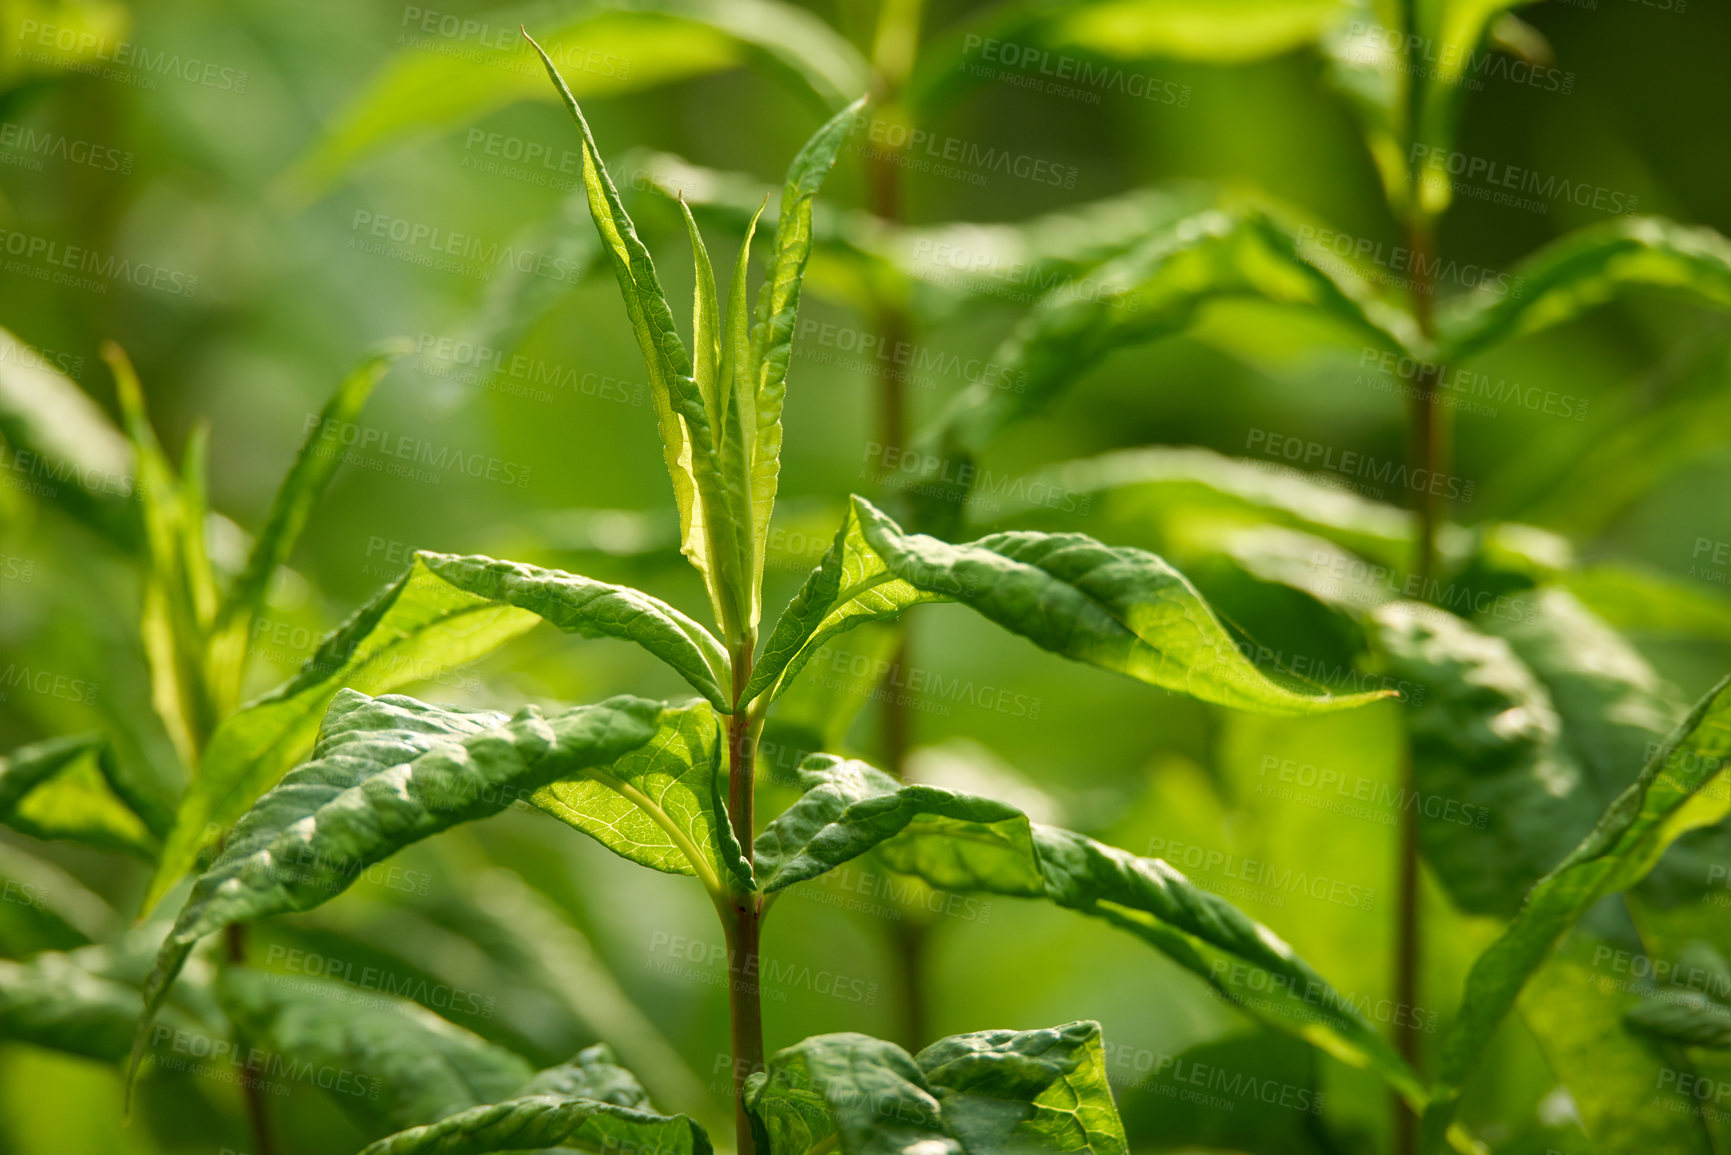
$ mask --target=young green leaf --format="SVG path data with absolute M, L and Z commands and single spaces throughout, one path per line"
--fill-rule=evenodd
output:
M 588 834 L 623 857 L 658 870 L 698 877 L 712 894 L 752 892 L 752 873 L 733 834 L 726 808 L 727 778 L 721 729 L 715 713 L 707 703 L 697 702 L 664 710 L 657 733 L 649 742 L 612 762 L 557 780 L 534 793 L 532 804 Z
M 1510 274 L 1522 277 L 1523 291 L 1516 297 L 1485 286 L 1454 301 L 1440 314 L 1439 360 L 1453 363 L 1520 335 L 1566 321 L 1630 286 L 1648 286 L 1673 292 L 1717 309 L 1731 308 L 1731 243 L 1712 229 L 1685 227 L 1664 219 L 1625 218 L 1586 228 L 1561 238 L 1514 267 Z
M 715 618 L 730 642 L 743 638 L 748 628 L 738 616 L 749 565 L 728 515 L 727 485 L 717 451 L 719 437 L 656 274 L 653 261 L 624 206 L 576 100 L 554 63 L 533 39 L 529 40 L 580 131 L 585 189 L 593 220 L 609 256 L 646 368 L 665 460 L 681 521 L 682 550 L 703 578 Z
M 379 1134 L 435 1120 L 459 1110 L 508 1097 L 533 1075 L 528 1061 L 453 1024 L 416 1003 L 373 991 L 364 992 L 332 979 L 282 974 L 228 967 L 216 983 L 217 1000 L 247 1046 L 317 1067 L 352 1072 L 362 1093 L 333 1095 L 333 1099 Z
M 35 350 L 5 329 L 0 327 L 0 437 L 4 438 L 12 467 L 30 475 L 34 490 L 75 518 L 125 549 L 136 549 L 142 545 L 140 520 L 130 499 L 134 497 L 133 471 L 127 442 L 100 407 L 55 365 L 55 358 Z
M 593 1100 L 645 1111 L 654 1111 L 648 1092 L 632 1072 L 620 1066 L 611 1048 L 605 1042 L 585 1048 L 565 1063 L 539 1072 L 518 1090 L 518 1095 L 552 1095 Z
M 891 1043 L 852 1033 L 816 1036 L 779 1052 L 747 1084 L 746 1099 L 762 1144 L 778 1155 L 804 1155 L 833 1138 L 846 1155 L 924 1155 L 928 1152 L 973 1155 L 1012 1151 L 1032 1155 L 1090 1152 L 1094 1155 L 1121 1155 L 1129 1149 L 1107 1082 L 1099 1025 L 1089 1021 L 1030 1031 L 995 1030 L 943 1038 L 913 1057 Z
M 1010 805 L 932 786 L 901 783 L 860 762 L 820 755 L 807 760 L 800 772 L 804 794 L 756 838 L 755 853 L 761 888 L 768 894 L 819 875 L 875 847 L 891 870 L 915 875 L 936 888 L 1042 899 L 1103 919 L 1144 939 L 1229 998 L 1233 971 L 1256 972 L 1261 978 L 1248 987 L 1287 998 L 1259 995 L 1244 1008 L 1275 1027 L 1295 1033 L 1349 1063 L 1371 1069 L 1414 1104 L 1422 1106 L 1424 1097 L 1416 1077 L 1345 998 L 1270 930 L 1157 859 L 1141 858 L 1062 829 L 1033 823 Z
M 1474 964 L 1469 974 L 1459 1014 L 1444 1037 L 1437 1083 L 1421 1128 L 1426 1151 L 1438 1150 L 1459 1102 L 1463 1085 L 1487 1043 L 1527 981 L 1563 935 L 1600 897 L 1631 887 L 1649 871 L 1668 845 L 1682 832 L 1723 816 L 1723 798 L 1702 806 L 1697 796 L 1731 764 L 1731 678 L 1711 690 L 1645 765 L 1636 781 L 1616 800 L 1574 852 L 1534 886 L 1516 918 Z
M 766 692 L 772 700 L 828 639 L 856 625 L 895 617 L 911 606 L 932 601 L 957 601 L 1048 650 L 1206 701 L 1265 714 L 1293 715 L 1353 708 L 1389 695 L 1383 693 L 1305 696 L 1284 688 L 1261 673 L 1243 655 L 1187 579 L 1156 556 L 1139 550 L 1109 547 L 1079 534 L 999 533 L 962 546 L 907 533 L 865 500 L 855 495 L 834 544 L 779 620 L 744 692 L 744 701 Z
M 147 985 L 135 1056 L 140 1053 L 151 1016 L 197 941 L 233 923 L 316 907 L 346 890 L 364 868 L 451 826 L 491 816 L 558 779 L 614 760 L 654 738 L 663 706 L 642 699 L 619 697 L 547 718 L 531 706 L 509 719 L 495 712 L 442 709 L 397 696 L 373 698 L 345 689 L 334 700 L 312 761 L 290 773 L 237 824 L 216 860 L 199 879 L 163 946 Z
M 805 144 L 790 165 L 780 202 L 774 245 L 758 297 L 747 362 L 736 367 L 743 416 L 748 410 L 752 419 L 743 430 L 750 443 L 750 491 L 752 550 L 749 574 L 752 597 L 749 625 L 755 630 L 759 614 L 758 589 L 778 484 L 782 438 L 782 415 L 800 291 L 813 242 L 813 202 L 860 117 L 867 98 L 861 97 L 828 121 Z M 743 395 L 750 392 L 749 410 Z
M 569 633 L 634 641 L 668 663 L 707 698 L 723 710 L 731 680 L 725 651 L 702 627 L 668 605 L 638 591 L 556 571 L 481 557 L 419 553 L 409 571 L 329 636 L 295 678 L 225 719 L 211 739 L 198 775 L 184 799 L 145 905 L 149 909 L 192 866 L 199 852 L 281 777 L 313 740 L 319 718 L 339 686 L 375 694 L 431 677 L 481 656 L 544 620 Z
M 1625 1014 L 1624 1021 L 1630 1030 L 1671 1043 L 1722 1050 L 1731 1049 L 1731 1008 L 1700 991 L 1666 990 L 1641 1000 Z
M 264 526 L 256 538 L 244 569 L 229 589 L 219 615 L 218 628 L 239 630 L 244 636 L 247 621 L 262 609 L 269 584 L 279 567 L 286 563 L 313 509 L 342 463 L 344 429 L 357 418 L 374 388 L 398 358 L 408 351 L 407 344 L 393 342 L 367 355 L 345 379 L 327 401 L 275 495 Z

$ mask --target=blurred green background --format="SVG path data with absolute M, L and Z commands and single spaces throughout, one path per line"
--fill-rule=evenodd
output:
M 272 686 L 417 549 L 493 553 L 642 585 L 700 617 L 702 589 L 672 549 L 668 493 L 640 362 L 610 273 L 544 279 L 551 306 L 508 345 L 519 372 L 477 370 L 464 349 L 506 277 L 473 258 L 427 268 L 433 248 L 522 244 L 539 255 L 592 225 L 569 197 L 577 134 L 542 82 L 521 86 L 519 48 L 477 47 L 479 74 L 524 93 L 470 122 L 389 142 L 312 192 L 291 174 L 385 63 L 403 52 L 456 52 L 415 5 L 156 1 L 147 5 L 0 1 L 0 324 L 42 351 L 112 414 L 114 387 L 96 352 L 111 337 L 131 354 L 172 457 L 201 418 L 212 423 L 211 507 L 253 528 L 322 401 L 367 345 L 400 334 L 418 345 L 378 388 L 360 423 L 379 437 L 340 472 L 274 594 L 249 689 Z M 1393 821 L 1342 816 L 1259 792 L 1281 759 L 1394 782 L 1400 705 L 1294 723 L 1232 715 L 1053 658 L 950 606 L 916 612 L 910 662 L 939 688 L 910 695 L 915 776 L 1016 795 L 1097 839 L 1167 857 L 1280 932 L 1339 986 L 1374 1005 L 1388 992 L 1394 884 Z M 909 1041 L 908 989 L 895 944 L 912 924 L 927 927 L 918 1029 L 929 1034 L 1100 1019 L 1124 1116 L 1138 1146 L 1293 1152 L 1386 1150 L 1387 1098 L 1370 1078 L 1255 1028 L 1135 942 L 1059 911 L 993 898 L 907 909 L 905 886 L 861 867 L 783 903 L 765 947 L 790 968 L 765 996 L 769 1045 L 847 1028 Z M 510 814 L 394 859 L 413 875 L 372 879 L 327 908 L 259 929 L 254 955 L 378 967 L 464 996 L 435 1010 L 544 1064 L 606 1037 L 640 1070 L 656 1059 L 610 1036 L 640 1013 L 684 1060 L 662 1083 L 714 1118 L 724 1109 L 726 1012 L 709 913 L 688 884 L 643 873 L 539 816 Z M 1456 517 L 1526 521 L 1570 536 L 1585 557 L 1633 560 L 1725 597 L 1724 565 L 1703 565 L 1698 543 L 1731 541 L 1731 423 L 1705 399 L 1724 392 L 1731 327 L 1724 315 L 1640 294 L 1476 360 L 1469 368 L 1585 401 L 1584 421 L 1509 405 L 1457 417 L 1455 473 L 1474 484 Z M 947 108 L 931 132 L 1074 169 L 1073 187 L 991 172 L 979 181 L 908 170 L 899 177 L 907 222 L 1016 221 L 1163 182 L 1195 180 L 1274 193 L 1350 237 L 1400 244 L 1359 132 L 1308 51 L 1225 66 L 1174 58 L 1126 67 L 1184 91 L 1182 104 L 1102 92 L 1097 103 L 985 82 Z M 1731 232 L 1729 8 L 1601 0 L 1523 9 L 1553 47 L 1568 93 L 1490 76 L 1468 100 L 1459 151 L 1637 197 L 1640 210 Z M 1404 454 L 1405 403 L 1368 382 L 1357 347 L 1267 307 L 1212 307 L 1190 334 L 1116 354 L 994 445 L 981 465 L 1001 477 L 1126 446 L 1196 445 L 1243 457 L 1255 432 L 1270 431 L 1389 459 Z M 138 712 L 150 695 L 135 622 L 139 588 L 125 557 L 10 487 L 0 510 L 0 748 Z M 790 382 L 771 608 L 790 596 L 852 490 L 899 507 L 878 472 L 881 376 L 857 370 L 817 326 L 872 332 L 877 321 L 823 282 L 820 257 L 804 305 Z M 616 173 L 639 148 L 772 182 L 824 114 L 754 57 L 696 74 L 622 36 L 596 50 L 628 75 L 669 71 L 667 82 L 585 95 L 585 110 Z M 241 1152 L 249 1141 L 236 1092 L 216 1079 L 150 1073 L 128 1127 L 110 1067 L 0 1043 L 0 1152 Z M 462 704 L 587 701 L 616 691 L 680 697 L 674 677 L 630 647 L 538 632 L 422 694 Z M 1589 1150 L 1530 1041 L 1513 1025 L 1492 1055 L 1480 1131 L 1507 1151 Z M 101 928 L 132 920 L 146 879 L 141 867 L 0 833 L 0 874 L 49 888 Z M 1440 229 L 1444 255 L 1495 270 L 1607 212 L 1555 199 L 1542 214 L 1461 196 Z M 1181 1053 L 1322 1095 L 1327 1111 L 1180 1099 L 1173 1061 Z M 1448 915 L 1432 896 L 1424 1008 L 1442 1017 L 1493 926 Z M 957 359 L 988 358 L 1025 306 L 991 298 L 966 312 L 913 316 L 915 341 Z M 347 1151 L 362 1144 L 334 1096 L 297 1084 L 269 1103 L 290 1151 Z M 821 685 L 857 711 L 848 746 L 880 753 L 883 707 L 859 677 L 884 648 L 857 637 L 817 665 Z M 124 62 L 91 68 L 42 46 L 42 28 L 77 28 L 182 60 L 169 72 Z M 1636 637 L 1645 654 L 1692 700 L 1728 666 L 1724 645 Z M 689 255 L 667 202 L 635 202 L 678 316 L 690 302 Z M 1246 860 L 1286 863 L 1351 888 L 1351 903 L 1233 881 Z M 70 245 L 158 272 L 59 284 L 43 273 Z M 10 903 L 0 950 L 12 957 L 73 940 Z M 940 370 L 908 383 L 909 424 L 917 429 L 967 382 Z M 504 33 L 563 9 L 499 10 L 442 0 L 439 10 Z M 861 155 L 846 151 L 822 198 L 846 209 L 868 205 Z M 806 5 L 866 51 L 876 3 Z M 87 693 L 37 694 L 17 684 L 18 669 L 89 683 Z M 392 444 L 482 465 L 400 470 Z M 933 0 L 925 24 L 939 30 L 978 15 L 970 4 Z M 1109 517 L 1070 517 L 1062 525 L 1126 541 Z M 497 163 L 535 145 L 553 167 Z M 393 247 L 392 227 L 425 239 Z

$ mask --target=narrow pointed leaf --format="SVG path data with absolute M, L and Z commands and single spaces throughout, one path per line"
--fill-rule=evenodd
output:
M 345 427 L 359 415 L 373 389 L 407 348 L 394 344 L 367 355 L 345 379 L 327 401 L 275 495 L 263 529 L 256 538 L 245 567 L 231 587 L 220 612 L 223 625 L 244 621 L 262 609 L 268 586 L 277 569 L 287 561 L 313 509 L 334 476 L 343 459 L 342 438 Z
M 697 876 L 712 893 L 750 893 L 753 877 L 733 834 L 726 810 L 727 773 L 721 727 L 708 703 L 696 703 L 663 711 L 657 732 L 647 743 L 614 761 L 549 784 L 532 797 L 534 805 L 586 833 L 625 858 L 664 872 Z
M 533 1075 L 528 1061 L 455 1025 L 415 1003 L 373 991 L 363 991 L 329 979 L 229 967 L 217 983 L 217 998 L 246 1045 L 295 1062 L 349 1073 L 364 1093 L 332 1095 L 332 1100 L 379 1132 L 430 1122 L 455 1111 L 508 1097 Z
M 608 255 L 646 368 L 665 461 L 680 516 L 682 550 L 704 579 L 714 614 L 730 641 L 744 635 L 737 613 L 738 598 L 745 585 L 746 561 L 726 517 L 727 502 L 717 447 L 718 435 L 694 375 L 694 366 L 679 336 L 651 258 L 601 158 L 590 129 L 573 94 L 553 62 L 531 38 L 531 43 L 579 130 L 583 157 L 583 179 L 592 217 Z
M 861 97 L 827 122 L 806 143 L 790 165 L 780 202 L 775 239 L 758 299 L 750 337 L 749 374 L 736 387 L 751 391 L 753 423 L 744 430 L 751 443 L 752 601 L 749 625 L 754 629 L 759 617 L 758 587 L 777 490 L 782 442 L 782 417 L 800 292 L 813 241 L 813 202 L 833 166 L 838 153 L 858 123 L 867 98 Z
M 1723 797 L 1701 805 L 1704 789 L 1731 766 L 1731 679 L 1725 680 L 1701 700 L 1644 767 L 1636 781 L 1610 805 L 1596 827 L 1562 863 L 1533 887 L 1518 916 L 1478 959 L 1469 973 L 1458 1017 L 1444 1036 L 1437 1087 L 1421 1128 L 1425 1150 L 1439 1150 L 1456 1108 L 1464 1084 L 1489 1040 L 1527 982 L 1559 940 L 1598 899 L 1636 884 L 1652 867 L 1669 844 L 1684 831 L 1721 818 L 1725 807 Z
M 547 718 L 531 706 L 509 719 L 495 712 L 442 709 L 400 697 L 373 698 L 345 689 L 334 700 L 312 761 L 290 773 L 241 820 L 208 870 L 200 877 L 165 942 L 146 988 L 146 1014 L 138 1033 L 141 1046 L 151 1015 L 198 940 L 233 923 L 316 907 L 345 890 L 364 868 L 449 827 L 495 814 L 559 778 L 613 761 L 654 737 L 662 705 L 624 696 Z
M 763 692 L 775 696 L 829 638 L 856 625 L 895 617 L 913 604 L 955 600 L 1048 650 L 1205 701 L 1266 714 L 1292 715 L 1354 708 L 1388 695 L 1383 693 L 1309 696 L 1288 690 L 1265 676 L 1245 658 L 1189 581 L 1160 558 L 1140 550 L 1108 547 L 1079 534 L 999 533 L 962 546 L 907 533 L 864 499 L 855 496 L 837 539 L 775 627 L 742 698 L 748 700 Z
M 0 438 L 4 439 L 5 464 L 29 477 L 35 492 L 117 544 L 132 550 L 142 545 L 140 524 L 134 504 L 133 470 L 126 441 L 99 406 L 84 393 L 68 373 L 76 375 L 82 368 L 82 360 L 38 351 L 0 327 Z
M 198 853 L 280 778 L 311 744 L 321 715 L 340 686 L 374 694 L 430 678 L 482 656 L 544 619 L 565 632 L 634 641 L 664 660 L 721 709 L 730 680 L 725 652 L 703 628 L 665 603 L 637 591 L 556 571 L 481 557 L 420 553 L 408 572 L 329 636 L 296 677 L 223 721 L 207 749 L 199 775 L 187 793 L 146 904 L 151 907 L 193 865 Z
M 115 1064 L 126 1058 L 137 1020 L 140 996 L 135 988 L 90 973 L 66 954 L 50 951 L 23 963 L 0 959 L 0 1037 Z
M 1440 358 L 1453 363 L 1511 338 L 1571 319 L 1628 287 L 1644 286 L 1671 291 L 1686 299 L 1720 309 L 1731 308 L 1731 243 L 1712 229 L 1685 227 L 1661 218 L 1625 218 L 1583 229 L 1557 240 L 1510 271 L 1524 280 L 1520 296 L 1500 296 L 1482 288 L 1453 302 L 1440 314 Z
M 1040 899 L 1105 920 L 1145 940 L 1231 999 L 1221 976 L 1240 964 L 1265 977 L 1251 986 L 1259 992 L 1289 992 L 1295 996 L 1290 1006 L 1261 994 L 1245 1008 L 1273 1026 L 1298 1035 L 1351 1064 L 1370 1068 L 1411 1102 L 1422 1106 L 1424 1096 L 1414 1075 L 1354 1007 L 1270 929 L 1253 921 L 1225 900 L 1196 886 L 1163 861 L 1138 857 L 1065 830 L 1034 823 L 1008 804 L 931 786 L 901 783 L 862 763 L 819 754 L 801 766 L 802 797 L 766 827 L 754 842 L 760 885 L 767 894 L 816 876 L 873 848 L 892 870 L 915 875 L 940 890 L 985 892 Z

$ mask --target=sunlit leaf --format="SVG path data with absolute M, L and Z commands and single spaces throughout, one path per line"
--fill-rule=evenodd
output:
M 915 604 L 955 600 L 1046 649 L 1200 700 L 1268 714 L 1301 714 L 1353 708 L 1387 695 L 1380 693 L 1340 696 L 1299 694 L 1272 681 L 1246 659 L 1188 581 L 1158 557 L 1139 550 L 1109 547 L 1079 534 L 999 533 L 962 546 L 908 533 L 857 495 L 831 548 L 772 631 L 743 697 L 779 693 L 826 640 L 861 623 L 891 619 Z

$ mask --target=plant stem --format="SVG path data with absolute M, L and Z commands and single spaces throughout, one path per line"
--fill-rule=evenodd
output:
M 243 1078 L 240 1085 L 253 1143 L 253 1155 L 274 1155 L 274 1149 L 265 1113 L 261 1090 L 257 1083 Z M 243 964 L 246 956 L 245 927 L 240 923 L 232 923 L 226 927 L 224 936 L 227 960 L 232 965 Z
M 730 896 L 722 913 L 729 970 L 729 1002 L 737 1155 L 755 1155 L 755 1138 L 744 1100 L 745 1080 L 762 1067 L 764 1055 L 760 978 L 760 933 L 762 910 L 758 895 Z M 752 861 L 754 783 L 757 731 L 756 719 L 741 704 L 742 692 L 750 677 L 754 658 L 755 638 L 748 635 L 733 647 L 733 713 L 728 717 L 729 821 L 747 862 Z
M 1415 1072 L 1420 1071 L 1423 1054 L 1413 1009 L 1419 1002 L 1423 963 L 1421 868 L 1418 813 L 1415 807 L 1404 807 L 1401 820 L 1396 905 L 1397 915 L 1394 987 L 1395 1006 L 1408 1008 L 1406 1014 L 1397 1019 L 1396 1042 L 1401 1056 Z M 1427 478 L 1450 469 L 1450 448 L 1436 394 L 1442 366 L 1429 361 L 1420 368 L 1410 406 L 1408 461 Z M 1421 271 L 1413 308 L 1422 334 L 1428 342 L 1435 339 L 1433 259 L 1434 236 L 1419 207 L 1412 208 L 1407 229 L 1409 250 L 1414 254 L 1414 268 Z M 1413 505 L 1418 522 L 1413 567 L 1421 589 L 1427 595 L 1436 570 L 1438 530 L 1444 510 L 1435 486 L 1415 487 Z M 1397 1095 L 1394 1102 L 1396 1155 L 1413 1155 L 1417 1148 L 1417 1117 Z M 1410 747 L 1403 751 L 1402 774 L 1405 797 L 1416 797 L 1417 785 Z

